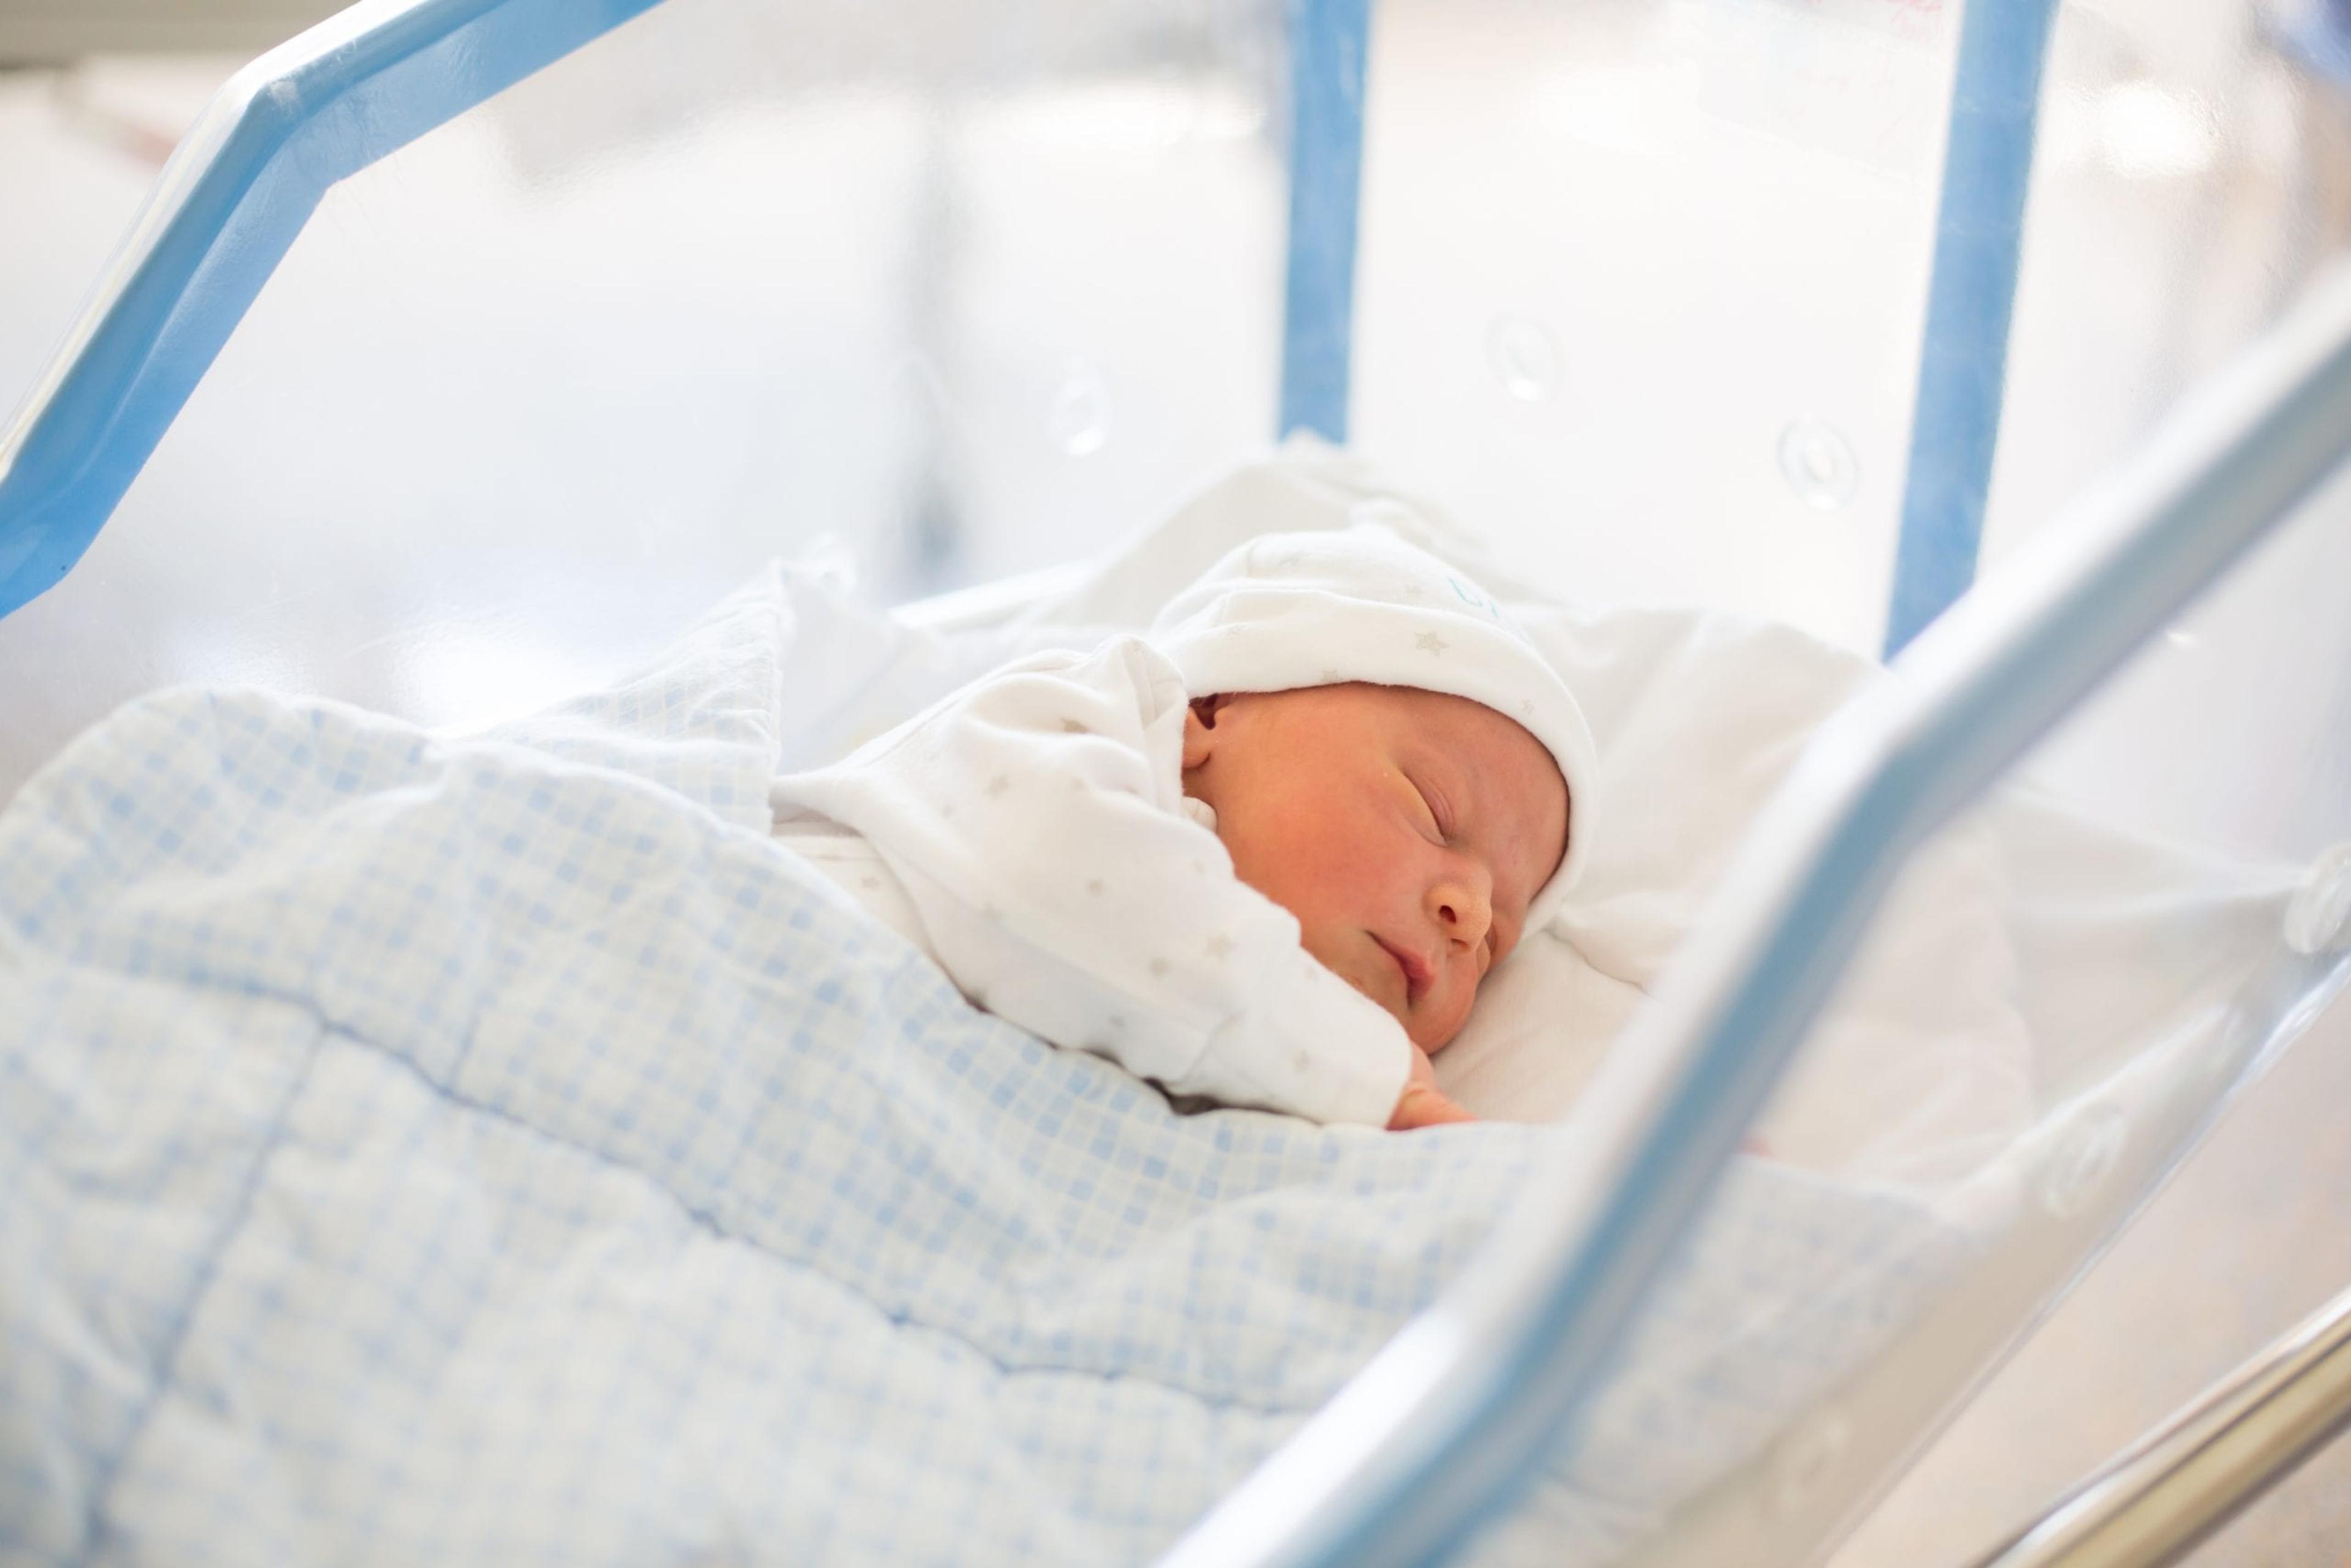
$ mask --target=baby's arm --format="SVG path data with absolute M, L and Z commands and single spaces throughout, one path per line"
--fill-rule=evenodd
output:
M 777 798 L 810 807 L 864 833 L 904 883 L 936 956 L 967 996 L 1051 1042 L 1103 1054 L 1176 1093 L 1374 1125 L 1423 1125 L 1454 1109 L 1428 1084 L 1411 1084 L 1416 1053 L 1395 1019 L 1306 953 L 1295 917 L 1237 879 L 1215 832 L 1184 815 L 1179 768 L 1186 696 L 1171 665 L 1137 639 L 1121 638 L 1089 654 L 1038 655 L 966 689 L 836 767 L 778 781 Z

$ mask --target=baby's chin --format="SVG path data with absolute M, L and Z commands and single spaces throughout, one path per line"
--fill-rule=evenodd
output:
M 1422 1051 L 1433 1058 L 1452 1043 L 1466 1026 L 1468 1012 L 1465 1009 L 1464 1015 L 1448 1028 L 1430 1034 L 1428 1038 L 1422 1038 L 1424 1030 L 1410 1020 L 1404 1020 L 1408 1033 Z
M 1458 1015 L 1446 1021 L 1437 1018 L 1428 1007 L 1429 998 L 1424 997 L 1424 1005 L 1417 1016 L 1392 1007 L 1387 1009 L 1400 1022 L 1414 1043 L 1432 1058 L 1451 1043 L 1465 1028 L 1474 1006 L 1475 995 L 1473 991 L 1469 1005 L 1461 1006 Z

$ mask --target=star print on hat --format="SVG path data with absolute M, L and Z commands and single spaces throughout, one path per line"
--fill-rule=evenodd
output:
M 1547 922 L 1587 861 L 1598 790 L 1595 750 L 1582 708 L 1562 678 L 1493 597 L 1456 570 L 1377 523 L 1359 522 L 1343 530 L 1265 536 L 1237 548 L 1166 605 L 1151 630 L 1150 641 L 1174 663 L 1191 695 L 1273 691 L 1355 682 L 1426 689 L 1477 701 L 1520 724 L 1551 752 L 1570 789 L 1570 833 L 1566 856 L 1530 907 L 1530 929 Z

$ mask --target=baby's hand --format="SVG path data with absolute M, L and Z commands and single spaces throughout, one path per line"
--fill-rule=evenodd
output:
M 1399 1131 L 1446 1124 L 1474 1121 L 1474 1117 L 1437 1086 L 1429 1056 L 1417 1046 L 1413 1046 L 1410 1075 L 1389 1121 L 1388 1130 Z

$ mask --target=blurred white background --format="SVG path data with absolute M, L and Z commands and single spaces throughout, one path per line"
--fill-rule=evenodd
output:
M 162 678 L 246 679 L 329 692 L 441 724 L 496 717 L 642 652 L 766 556 L 838 539 L 884 599 L 1019 570 L 1101 548 L 1271 434 L 1284 217 L 1285 43 L 1270 0 L 1025 0 L 975 7 L 674 0 L 334 190 L 76 576 L 0 629 L 0 658 L 37 679 L 0 717 L 0 786 L 109 705 Z M 1374 33 L 1353 419 L 1357 444 L 1574 596 L 1696 600 L 1776 617 L 1869 653 L 1883 638 L 1956 18 L 1938 0 L 1387 0 Z M 2295 291 L 2341 229 L 2348 191 L 2339 97 L 2283 53 L 2252 7 L 2104 1 L 2059 10 L 1985 554 L 1991 565 Z M 178 133 L 239 57 L 97 56 L 0 76 L 0 173 L 16 222 L 0 240 L 0 382 L 27 386 Z M 59 42 L 58 12 L 12 0 L 0 31 Z M 140 8 L 114 0 L 83 31 L 114 39 Z M 154 631 L 141 653 L 100 630 L 126 619 Z

